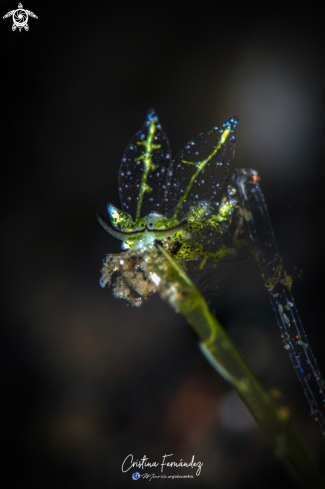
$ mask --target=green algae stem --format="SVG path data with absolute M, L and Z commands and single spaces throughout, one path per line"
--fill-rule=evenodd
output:
M 236 346 L 217 320 L 211 313 L 203 297 L 183 270 L 162 246 L 158 245 L 159 250 L 165 256 L 164 265 L 160 260 L 155 261 L 156 273 L 161 277 L 160 292 L 162 297 L 170 303 L 175 310 L 183 315 L 195 330 L 201 340 L 201 349 L 206 357 L 217 371 L 234 387 L 238 394 L 273 447 L 276 456 L 288 462 L 304 481 L 307 487 L 314 488 L 325 488 L 325 482 L 313 464 L 307 450 L 291 427 L 286 416 L 277 407 L 270 396 L 259 382 Z

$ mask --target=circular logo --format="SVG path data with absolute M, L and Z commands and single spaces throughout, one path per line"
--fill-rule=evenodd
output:
M 140 478 L 140 474 L 141 473 L 137 472 L 133 474 L 132 477 L 133 480 L 138 480 Z
M 27 24 L 28 20 L 28 16 L 27 12 L 23 9 L 16 9 L 13 15 L 13 21 L 15 25 L 19 28 L 21 28 L 25 26 Z

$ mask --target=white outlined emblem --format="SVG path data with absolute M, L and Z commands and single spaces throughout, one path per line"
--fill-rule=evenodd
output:
M 18 28 L 20 32 L 23 27 L 27 32 L 29 29 L 28 22 L 28 18 L 29 16 L 37 19 L 39 18 L 32 12 L 23 8 L 23 4 L 19 3 L 18 8 L 15 10 L 10 11 L 3 16 L 3 19 L 7 18 L 11 16 L 12 16 L 13 21 L 12 30 L 14 31 Z

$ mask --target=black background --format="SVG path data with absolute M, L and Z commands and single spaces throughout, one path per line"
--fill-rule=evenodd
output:
M 173 155 L 194 135 L 237 114 L 240 118 L 234 167 L 252 167 L 259 172 L 279 248 L 286 265 L 303 269 L 303 282 L 294 284 L 294 296 L 320 368 L 325 371 L 324 340 L 324 267 L 323 212 L 325 147 L 323 23 L 320 13 L 305 4 L 302 11 L 280 9 L 275 4 L 239 11 L 235 4 L 170 5 L 158 2 L 109 5 L 101 1 L 55 3 L 27 0 L 22 3 L 39 17 L 29 19 L 29 32 L 11 32 L 12 18 L 0 20 L 1 72 L 2 291 L 4 320 L 0 323 L 4 339 L 2 375 L 2 436 L 6 452 L 1 471 L 12 487 L 83 488 L 128 487 L 132 471 L 122 474 L 120 465 L 128 454 L 160 462 L 163 455 L 173 453 L 173 460 L 191 461 L 192 455 L 204 463 L 201 475 L 190 481 L 150 481 L 152 487 L 173 486 L 209 488 L 300 487 L 293 473 L 273 453 L 228 384 L 212 370 L 198 349 L 196 337 L 184 320 L 155 296 L 141 311 L 113 298 L 110 290 L 98 287 L 102 260 L 106 253 L 119 251 L 120 244 L 104 233 L 95 220 L 97 210 L 103 214 L 108 201 L 119 207 L 117 173 L 125 145 L 144 122 L 148 108 L 154 107 L 170 140 Z M 286 353 L 257 267 L 251 259 L 243 261 L 223 283 L 213 305 L 217 316 L 240 347 L 265 387 L 282 392 L 280 403 L 290 410 L 292 422 L 320 468 L 324 463 L 324 438 L 308 413 L 308 405 Z M 16 1 L 1 1 L 1 16 L 18 6 Z M 189 469 L 178 469 L 179 474 L 194 473 Z

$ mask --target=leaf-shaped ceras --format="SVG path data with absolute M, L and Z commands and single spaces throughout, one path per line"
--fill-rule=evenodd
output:
M 99 223 L 109 234 L 122 241 L 122 248 L 126 252 L 118 255 L 108 255 L 104 263 L 102 285 L 111 284 L 115 277 L 115 285 L 114 294 L 119 297 L 125 297 L 134 305 L 156 291 L 159 281 L 152 267 L 152 262 L 161 258 L 157 245 L 162 246 L 177 261 L 181 268 L 195 272 L 204 268 L 208 262 L 213 267 L 227 257 L 235 258 L 235 250 L 224 243 L 222 239 L 232 222 L 232 216 L 236 202 L 220 191 L 228 174 L 231 160 L 234 154 L 234 132 L 238 119 L 232 118 L 221 126 L 203 132 L 189 142 L 176 157 L 172 164 L 168 141 L 154 112 L 150 111 L 146 122 L 142 129 L 133 137 L 126 150 L 120 168 L 120 195 L 123 211 L 109 203 L 107 209 L 110 217 L 111 225 L 107 224 L 102 217 L 98 216 Z
M 173 161 L 172 170 L 173 170 L 172 177 L 167 183 L 166 198 L 166 217 L 181 220 L 188 212 L 191 207 L 201 202 L 215 202 L 218 195 L 229 173 L 231 161 L 234 155 L 235 147 L 235 129 L 238 121 L 238 117 L 233 117 L 223 124 L 202 132 L 197 136 L 188 142 L 185 146 L 178 154 Z
M 171 154 L 168 140 L 162 128 L 154 111 L 150 110 L 145 123 L 141 130 L 136 133 L 128 145 L 123 156 L 120 168 L 119 181 L 119 188 L 120 198 L 123 210 L 132 216 L 135 222 L 141 217 L 155 211 L 161 211 L 161 206 L 163 202 L 166 185 L 166 181 L 167 173 L 171 164 Z

